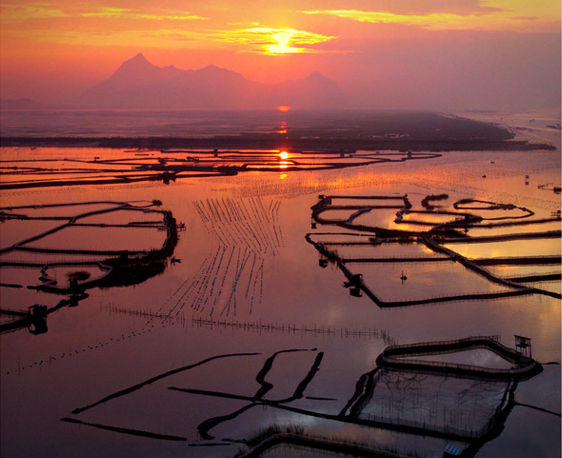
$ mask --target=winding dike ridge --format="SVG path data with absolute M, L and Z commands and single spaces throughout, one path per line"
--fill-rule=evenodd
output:
M 434 372 L 450 373 L 496 379 L 513 379 L 526 378 L 542 372 L 542 367 L 537 361 L 503 345 L 490 337 L 478 336 L 449 341 L 436 341 L 432 342 L 389 346 L 377 357 L 377 365 L 403 370 L 429 371 Z M 473 365 L 417 360 L 406 360 L 401 358 L 409 356 L 420 356 L 452 353 L 475 349 L 484 348 L 495 353 L 516 366 L 509 369 L 489 368 Z

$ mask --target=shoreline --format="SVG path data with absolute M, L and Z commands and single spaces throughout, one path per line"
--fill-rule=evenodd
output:
M 265 149 L 269 150 L 282 148 L 297 151 L 320 151 L 324 154 L 328 153 L 339 154 L 344 150 L 350 149 L 372 151 L 380 150 L 403 151 L 429 151 L 433 152 L 456 151 L 508 151 L 557 150 L 555 146 L 549 143 L 536 143 L 526 140 L 466 139 L 379 139 L 335 138 L 297 138 L 293 139 L 276 135 L 258 135 L 222 136 L 207 138 L 195 137 L 191 138 L 181 137 L 89 137 L 55 136 L 35 137 L 29 136 L 7 137 L 0 138 L 0 147 L 89 147 L 155 149 L 181 148 L 200 149 L 240 149 L 244 150 Z

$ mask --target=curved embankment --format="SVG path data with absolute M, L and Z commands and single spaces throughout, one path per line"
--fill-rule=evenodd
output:
M 165 224 L 167 231 L 166 239 L 160 249 L 149 251 L 144 257 L 130 259 L 127 257 L 121 258 L 112 258 L 102 261 L 104 265 L 108 266 L 112 269 L 110 274 L 100 279 L 100 281 L 92 286 L 106 287 L 121 286 L 127 286 L 141 283 L 154 276 L 164 271 L 167 265 L 167 260 L 173 253 L 178 241 L 178 232 L 177 223 L 171 212 L 167 211 L 163 211 Z
M 532 294 L 536 292 L 551 295 L 557 294 L 544 292 L 535 288 L 530 288 L 515 282 L 509 284 L 513 289 L 508 291 L 504 291 L 484 293 L 477 293 L 459 294 L 447 296 L 432 297 L 425 299 L 418 299 L 395 301 L 384 301 L 376 295 L 364 282 L 361 278 L 357 279 L 356 275 L 351 272 L 347 267 L 344 259 L 339 258 L 335 253 L 328 250 L 322 243 L 313 241 L 311 237 L 313 234 L 309 233 L 305 237 L 308 243 L 312 244 L 317 250 L 322 255 L 329 261 L 335 263 L 349 281 L 357 281 L 357 286 L 378 306 L 382 308 L 403 307 L 466 300 L 474 300 L 495 299 Z M 409 262 L 415 261 L 415 258 L 406 260 Z M 447 259 L 452 260 L 449 254 Z M 425 262 L 425 258 L 420 260 Z M 505 280 L 504 284 L 509 281 Z
M 69 169 L 73 176 L 69 179 L 33 180 L 5 183 L 0 183 L 0 190 L 90 185 L 127 184 L 151 181 L 162 181 L 166 184 L 181 178 L 232 176 L 245 171 L 278 172 L 280 163 L 277 156 L 268 151 L 250 153 L 233 151 L 218 156 L 218 150 L 205 152 L 201 151 L 197 152 L 198 156 L 185 159 L 160 158 L 158 163 L 146 163 L 153 158 L 129 160 L 130 159 L 90 160 L 81 161 L 69 159 L 60 159 L 61 162 L 82 162 L 88 164 L 94 164 L 99 168 L 79 169 Z M 288 159 L 283 162 L 285 171 L 323 170 L 365 166 L 383 163 L 436 158 L 442 154 L 425 152 L 409 153 L 388 153 L 381 157 L 378 153 L 355 155 L 355 151 L 347 154 L 342 151 L 332 151 L 332 157 L 320 163 L 318 155 L 327 153 L 309 153 L 295 152 L 291 154 L 308 154 L 310 160 L 306 162 L 307 156 L 303 156 L 304 161 Z M 48 169 L 32 169 L 36 171 L 41 170 L 43 176 L 57 174 L 56 168 Z M 33 162 L 39 160 L 25 160 L 21 161 L 9 161 L 18 164 L 22 162 Z M 344 161 L 343 157 L 353 157 L 354 161 Z M 210 154 L 215 156 L 210 160 L 204 157 Z M 115 169 L 114 165 L 130 167 Z M 391 158 L 387 156 L 401 156 L 398 158 Z M 339 161 L 333 162 L 336 155 Z M 170 153 L 161 149 L 161 153 Z M 25 173 L 23 178 L 29 176 Z
M 332 196 L 320 195 L 317 203 L 311 207 L 312 213 L 312 220 L 320 224 L 333 224 L 348 229 L 377 234 L 381 236 L 394 236 L 398 237 L 411 236 L 432 236 L 436 235 L 445 236 L 450 232 L 450 238 L 460 241 L 469 241 L 474 237 L 467 237 L 464 233 L 454 232 L 459 228 L 489 228 L 535 224 L 560 221 L 560 217 L 545 218 L 534 220 L 528 220 L 528 218 L 534 216 L 534 212 L 526 207 L 521 207 L 511 204 L 506 204 L 470 199 L 461 199 L 453 204 L 454 210 L 465 210 L 456 212 L 439 210 L 411 210 L 412 206 L 407 195 L 401 196 Z M 353 222 L 357 217 L 365 213 L 377 209 L 398 209 L 396 224 L 404 223 L 423 226 L 434 226 L 428 231 L 409 231 L 357 224 Z M 535 238 L 559 236 L 560 231 L 551 231 L 539 234 L 507 234 L 491 237 L 487 241 L 483 236 L 474 242 Z M 377 200 L 401 200 L 403 205 L 333 205 L 334 199 Z M 415 219 L 403 221 L 401 216 L 406 213 L 411 214 L 448 215 L 459 219 L 439 224 Z M 515 216 L 485 217 L 469 213 L 475 210 L 520 210 L 524 214 Z M 357 210 L 346 220 L 332 220 L 322 218 L 321 214 L 329 210 Z M 480 203 L 485 205 L 477 206 L 468 206 L 472 203 Z M 441 196 L 427 196 L 426 198 L 437 197 Z
M 535 213 L 525 207 L 520 207 L 513 204 L 503 204 L 475 199 L 470 199 L 462 199 L 454 203 L 453 206 L 456 210 L 512 210 L 519 209 L 525 214 L 517 216 L 493 217 L 483 218 L 484 220 L 493 221 L 512 219 L 521 219 L 533 216 Z M 482 205 L 470 205 L 475 204 L 484 204 Z
M 0 190 L 8 190 L 37 188 L 81 186 L 88 185 L 117 185 L 121 184 L 125 185 L 150 181 L 175 181 L 176 177 L 174 174 L 166 175 L 165 171 L 164 173 L 141 177 L 122 176 L 118 177 L 101 178 L 88 180 L 82 180 L 78 179 L 70 180 L 61 180 L 45 182 L 34 182 L 34 181 L 23 183 L 4 183 L 0 184 Z M 220 169 L 215 169 L 211 171 L 203 171 L 189 175 L 192 178 L 202 178 L 233 175 Z
M 441 245 L 432 239 L 428 238 L 424 238 L 422 241 L 426 244 L 427 247 L 436 252 L 444 254 L 463 265 L 463 266 L 484 277 L 493 283 L 512 288 L 521 291 L 521 294 L 530 293 L 540 294 L 560 299 L 561 294 L 533 287 L 526 286 L 510 280 L 498 277 L 466 257 Z
M 43 253 L 66 254 L 93 254 L 111 256 L 110 258 L 101 261 L 81 262 L 54 262 L 41 265 L 41 280 L 43 284 L 34 288 L 42 291 L 59 294 L 73 293 L 96 287 L 128 286 L 141 283 L 149 278 L 162 272 L 167 264 L 167 258 L 172 255 L 178 240 L 176 220 L 169 211 L 152 210 L 162 214 L 167 233 L 165 241 L 160 249 L 148 251 L 81 250 L 50 249 L 26 247 L 18 247 L 16 250 Z M 82 267 L 90 266 L 98 268 L 105 273 L 93 279 L 81 281 L 74 287 L 61 287 L 56 280 L 49 277 L 46 272 L 49 268 L 65 266 Z M 24 266 L 24 263 L 2 263 L 2 265 Z
M 261 386 L 254 396 L 242 396 L 229 393 L 200 390 L 186 389 L 175 387 L 169 387 L 170 390 L 178 391 L 187 393 L 218 397 L 243 400 L 250 402 L 236 411 L 229 414 L 210 418 L 204 421 L 198 425 L 198 431 L 201 437 L 206 440 L 215 439 L 210 433 L 210 430 L 222 423 L 234 419 L 250 408 L 259 405 L 263 405 L 277 407 L 302 398 L 306 389 L 317 373 L 325 352 L 319 352 L 305 377 L 299 383 L 291 396 L 284 399 L 273 400 L 269 399 L 264 399 L 264 395 L 274 386 L 265 380 L 265 377 L 270 370 L 274 360 L 280 353 L 307 351 L 318 351 L 314 348 L 309 350 L 303 349 L 299 349 L 285 350 L 275 353 L 266 360 L 262 368 L 256 376 L 256 380 Z
M 337 264 L 349 281 L 355 278 L 360 289 L 374 302 L 380 307 L 410 306 L 449 301 L 491 299 L 532 294 L 539 294 L 560 299 L 560 294 L 549 290 L 525 285 L 523 281 L 501 278 L 480 266 L 486 265 L 488 260 L 484 259 L 471 260 L 460 254 L 445 247 L 449 243 L 476 243 L 499 242 L 513 240 L 531 240 L 543 238 L 560 238 L 561 231 L 557 230 L 535 233 L 504 234 L 491 236 L 469 237 L 455 230 L 462 227 L 479 227 L 474 224 L 487 219 L 496 221 L 510 218 L 509 222 L 499 222 L 492 225 L 484 224 L 489 227 L 528 224 L 523 220 L 535 214 L 531 210 L 511 204 L 502 204 L 471 199 L 461 199 L 454 204 L 455 209 L 479 210 L 521 210 L 525 214 L 513 217 L 485 218 L 467 213 L 425 211 L 413 212 L 407 195 L 401 196 L 332 196 L 320 195 L 317 203 L 311 207 L 313 222 L 321 224 L 333 224 L 350 230 L 376 234 L 379 238 L 386 237 L 380 243 L 387 242 L 389 237 L 406 241 L 417 236 L 417 243 L 424 243 L 431 251 L 447 256 L 443 258 L 436 258 L 431 261 L 455 261 L 491 282 L 509 288 L 508 291 L 462 294 L 416 300 L 386 302 L 375 295 L 360 278 L 353 274 L 345 265 L 349 262 L 430 262 L 427 258 L 347 259 L 339 257 L 336 251 L 328 249 L 328 244 L 313 241 L 310 233 L 305 236 L 307 242 L 313 244 L 319 253 L 327 260 Z M 373 226 L 356 225 L 352 222 L 357 216 L 377 208 L 399 208 L 396 219 L 400 219 L 403 213 L 447 214 L 459 216 L 463 219 L 435 225 L 428 232 L 416 232 L 393 229 L 385 229 Z M 379 200 L 383 201 L 396 200 L 401 201 L 401 206 L 375 205 L 332 205 L 336 199 L 352 199 L 368 201 Z M 560 257 L 541 256 L 530 259 L 522 258 L 515 258 L 508 263 L 530 263 L 546 264 L 559 261 Z M 346 220 L 330 220 L 322 218 L 322 213 L 328 210 L 355 210 Z M 547 279 L 557 279 L 556 275 L 542 276 L 530 277 L 530 280 L 543 281 Z M 561 220 L 557 217 L 536 221 L 541 223 Z M 408 221 L 409 224 L 427 225 L 431 223 L 416 221 Z M 495 260 L 489 264 L 497 264 L 502 263 Z
M 442 207 L 439 205 L 434 205 L 430 204 L 430 202 L 446 200 L 450 197 L 448 196 L 450 195 L 442 193 L 444 194 L 434 195 L 428 195 L 421 201 L 421 205 L 425 208 L 429 210 L 432 210 L 437 207 Z
M 318 418 L 328 419 L 341 422 L 375 427 L 417 435 L 452 440 L 468 441 L 469 445 L 463 456 L 470 456 L 484 444 L 498 435 L 514 404 L 514 392 L 519 380 L 530 378 L 542 371 L 542 366 L 531 358 L 526 357 L 488 337 L 470 337 L 464 339 L 413 344 L 388 346 L 377 358 L 377 367 L 368 374 L 364 374 L 357 382 L 355 393 L 338 416 L 276 405 L 276 407 Z M 454 374 L 467 378 L 506 380 L 513 382 L 507 394 L 506 407 L 500 410 L 490 421 L 482 435 L 469 437 L 453 432 L 430 430 L 426 425 L 416 426 L 364 420 L 354 416 L 345 415 L 346 411 L 355 404 L 364 393 L 373 393 L 374 376 L 383 366 L 401 370 L 438 373 L 444 376 Z M 363 445 L 306 436 L 299 433 L 279 432 L 267 436 L 248 451 L 239 455 L 238 458 L 250 458 L 262 456 L 264 452 L 272 447 L 282 444 L 301 446 L 359 456 L 384 457 L 399 457 L 400 455 L 385 451 L 374 450 Z M 404 360 L 398 357 L 452 353 L 477 348 L 486 348 L 517 366 L 511 369 L 498 369 L 460 364 Z M 252 446 L 251 438 L 246 444 Z
M 406 458 L 406 456 L 386 451 L 376 450 L 359 445 L 342 441 L 329 440 L 321 438 L 307 437 L 302 435 L 291 433 L 279 433 L 273 435 L 262 441 L 245 453 L 236 456 L 239 458 L 258 458 L 269 449 L 280 444 L 298 446 L 335 453 L 349 455 L 357 457 L 386 458 Z
M 41 268 L 41 280 L 44 284 L 29 288 L 57 294 L 68 294 L 72 295 L 70 299 L 61 301 L 55 306 L 47 310 L 47 315 L 66 305 L 73 305 L 88 296 L 83 291 L 95 287 L 129 286 L 141 283 L 165 270 L 168 258 L 172 256 L 178 240 L 178 233 L 177 222 L 170 211 L 152 210 L 162 214 L 167 232 L 166 239 L 160 249 L 143 252 L 134 252 L 141 257 L 128 258 L 131 252 L 100 251 L 96 254 L 103 253 L 114 256 L 103 261 L 81 262 L 57 262 L 44 264 L 8 263 L 0 263 L 1 266 L 27 267 L 32 266 Z M 98 268 L 105 273 L 93 279 L 79 282 L 74 286 L 62 287 L 57 284 L 56 280 L 47 275 L 47 269 L 60 266 L 90 266 Z M 6 331 L 29 326 L 31 319 L 26 314 L 25 318 L 0 325 L 0 333 Z M 51 250 L 56 253 L 80 253 L 84 255 L 84 251 L 60 250 Z M 51 231 L 32 238 L 37 239 L 48 235 Z M 69 223 L 55 229 L 58 230 L 71 224 Z M 26 250 L 26 248 L 17 246 L 17 250 Z M 45 249 L 38 249 L 42 252 L 50 251 Z M 14 245 L 7 250 L 15 249 Z M 95 214 L 100 212 L 91 212 Z
M 252 353 L 235 353 L 220 355 L 209 357 L 198 362 L 187 365 L 174 369 L 168 371 L 158 375 L 132 386 L 109 395 L 97 401 L 83 407 L 75 408 L 71 413 L 75 415 L 107 402 L 113 399 L 127 395 L 149 385 L 173 375 L 198 367 L 215 360 L 240 356 L 256 356 L 262 354 L 254 352 Z
M 469 213 L 442 211 L 411 211 L 412 205 L 408 198 L 407 194 L 400 196 L 330 196 L 320 195 L 317 203 L 311 207 L 312 213 L 312 220 L 321 225 L 330 224 L 356 231 L 375 234 L 382 237 L 402 237 L 413 236 L 424 237 L 438 232 L 442 235 L 449 235 L 453 237 L 460 237 L 464 235 L 454 229 L 479 222 L 483 219 Z M 396 224 L 406 223 L 411 225 L 434 226 L 430 231 L 414 231 L 398 229 L 391 229 L 354 223 L 354 220 L 363 214 L 378 209 L 396 209 Z M 448 215 L 452 217 L 462 217 L 462 220 L 439 224 L 417 220 L 404 221 L 402 216 L 406 213 L 414 213 L 438 215 Z M 378 200 L 385 201 L 396 200 L 402 203 L 394 205 L 332 205 L 333 199 Z M 329 210 L 357 210 L 346 220 L 331 220 L 322 218 L 321 214 Z
M 403 370 L 426 371 L 445 373 L 454 373 L 469 376 L 476 376 L 480 378 L 509 379 L 516 379 L 527 378 L 542 372 L 542 366 L 532 358 L 522 355 L 516 351 L 507 347 L 488 337 L 482 337 L 478 336 L 450 341 L 439 341 L 405 345 L 396 345 L 387 347 L 377 358 L 377 366 L 388 367 Z M 495 353 L 516 366 L 508 369 L 492 368 L 465 364 L 403 359 L 405 357 L 415 357 L 459 352 L 479 348 L 484 348 Z

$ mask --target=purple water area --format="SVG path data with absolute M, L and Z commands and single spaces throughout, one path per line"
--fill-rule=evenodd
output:
M 560 196 L 537 185 L 559 182 L 560 152 L 450 152 L 433 159 L 375 164 L 358 168 L 240 173 L 236 176 L 206 176 L 178 180 L 28 188 L 3 190 L 0 258 L 2 326 L 13 323 L 0 337 L 2 456 L 138 456 L 230 457 L 278 434 L 287 438 L 262 450 L 262 456 L 346 456 L 362 450 L 437 457 L 449 443 L 476 457 L 560 455 L 560 289 L 545 286 L 560 283 L 559 234 L 539 238 L 493 239 L 499 235 L 560 231 L 560 220 L 552 220 L 560 208 Z M 489 336 L 541 363 L 543 372 L 524 378 L 510 379 L 380 367 L 376 358 L 390 345 L 462 339 L 471 336 Z M 133 155 L 122 150 L 94 148 L 2 148 L 1 159 L 112 160 Z M 470 351 L 403 357 L 407 359 L 508 370 L 513 364 L 484 348 Z M 487 216 L 508 218 L 500 221 L 479 220 L 440 234 L 435 227 L 450 220 L 439 211 Z M 456 209 L 454 204 L 464 199 L 516 206 L 509 210 Z M 322 222 L 310 218 L 320 195 L 346 197 L 333 200 Z M 164 250 L 171 226 L 160 211 L 171 211 L 178 237 L 172 252 Z M 138 281 L 116 276 L 107 284 L 98 280 L 109 272 L 134 272 Z M 448 195 L 432 202 L 434 218 L 422 204 L 426 196 Z M 399 218 L 406 194 L 411 207 L 407 217 Z M 491 223 L 525 221 L 522 225 L 484 226 Z M 41 318 L 42 308 L 28 309 L 35 304 L 48 306 L 46 317 Z M 397 204 L 398 208 L 375 208 L 383 202 Z M 477 243 L 454 240 L 473 235 Z M 352 226 L 341 225 L 357 212 Z M 534 185 L 525 185 L 525 175 L 531 175 Z M 524 220 L 522 207 L 534 213 Z M 158 159 L 159 151 L 142 151 Z

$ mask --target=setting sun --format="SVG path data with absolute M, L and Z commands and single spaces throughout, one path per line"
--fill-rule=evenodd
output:
M 278 32 L 280 33 L 273 34 L 272 37 L 278 43 L 271 45 L 267 45 L 267 48 L 270 53 L 278 54 L 293 53 L 297 53 L 302 51 L 298 48 L 295 48 L 288 45 L 292 37 L 292 34 L 288 32 Z
M 279 154 L 279 158 L 282 160 L 287 160 L 289 156 L 288 152 L 284 151 L 281 151 Z

